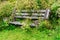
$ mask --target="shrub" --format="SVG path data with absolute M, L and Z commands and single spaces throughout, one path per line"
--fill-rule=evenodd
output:
M 26 10 L 30 9 L 28 10 L 34 9 L 38 9 L 37 2 L 34 0 L 18 0 L 17 3 L 18 1 L 17 5 L 17 9 L 20 9 L 18 10 L 23 9 L 28 9 Z
M 38 27 L 38 30 L 42 31 L 46 29 L 52 29 L 53 28 L 51 24 L 48 20 L 46 20 L 42 22 L 41 21 Z
M 14 4 L 13 6 L 10 2 L 4 2 L 6 3 L 1 3 L 0 8 L 0 29 L 5 28 L 8 26 L 8 20 L 10 19 L 5 20 L 4 18 L 8 17 L 8 19 L 10 15 L 11 16 L 13 8 L 14 8 Z M 3 21 L 3 19 L 4 19 L 4 20 Z
M 57 17 L 59 16 L 57 16 L 58 12 L 57 11 L 60 6 L 59 3 L 54 3 L 51 7 L 51 14 L 50 19 L 51 23 L 56 24 L 58 19 Z
M 35 1 L 39 4 L 38 5 L 40 8 L 41 9 L 51 8 L 51 5 L 55 3 L 57 1 L 55 0 L 37 0 Z
M 7 0 L 11 2 L 17 1 L 15 0 Z
M 0 8 L 0 18 L 2 16 L 3 17 L 7 17 L 11 15 L 13 8 L 13 6 L 11 4 L 7 4 L 5 5 Z

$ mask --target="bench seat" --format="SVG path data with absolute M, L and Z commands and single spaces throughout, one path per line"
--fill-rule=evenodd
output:
M 22 26 L 22 24 L 20 22 L 16 21 L 12 22 L 9 22 L 9 24 L 17 25 Z

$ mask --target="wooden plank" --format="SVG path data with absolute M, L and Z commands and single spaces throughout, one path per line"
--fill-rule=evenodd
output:
M 45 17 L 43 18 L 48 19 L 49 17 L 49 15 L 50 11 L 51 10 L 47 9 L 45 15 Z
M 45 14 L 42 13 L 32 13 L 32 15 L 28 14 L 28 13 L 21 13 L 20 15 L 22 16 L 44 16 Z M 19 14 L 18 15 L 19 15 Z
M 44 17 L 39 17 L 33 16 L 15 16 L 15 18 L 23 19 L 27 19 L 38 20 L 40 18 L 40 19 L 44 19 Z
M 25 19 L 30 17 L 27 16 L 15 16 L 15 18 Z
M 31 24 L 30 25 L 31 28 L 35 28 L 36 25 L 33 23 Z
M 24 16 L 31 16 L 27 13 L 22 13 L 19 15 Z
M 44 19 L 44 17 L 41 17 L 31 16 L 29 19 L 33 20 Z
M 21 14 L 17 12 L 16 14 L 15 12 L 15 15 L 19 15 Z
M 12 22 L 9 22 L 9 24 L 19 25 L 22 26 L 22 24 L 20 22 L 16 21 Z
M 46 14 L 41 14 L 33 13 L 32 16 L 44 17 L 45 15 Z
M 38 17 L 31 17 L 33 16 L 29 17 L 30 19 L 34 20 L 38 20 L 40 18 Z
M 37 10 L 37 12 L 46 12 L 46 10 Z
M 15 18 L 20 18 L 25 19 L 29 18 L 27 19 L 38 19 L 38 17 L 34 17 L 24 16 L 15 16 Z
M 31 13 L 27 10 L 21 10 L 21 13 Z
M 20 11 L 23 13 L 37 13 L 38 11 L 38 13 L 42 12 L 46 12 L 46 10 L 29 10 L 31 11 L 25 10 Z

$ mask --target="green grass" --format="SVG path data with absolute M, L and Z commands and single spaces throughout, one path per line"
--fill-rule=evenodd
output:
M 0 40 L 60 40 L 60 25 L 58 26 L 57 24 L 56 29 L 51 30 L 49 29 L 43 29 L 42 27 L 42 31 L 40 28 L 39 30 L 35 28 L 31 29 L 33 28 L 29 28 L 29 24 L 31 23 L 31 20 L 25 20 L 24 22 L 27 24 L 24 24 L 24 27 L 25 29 L 17 27 L 18 26 L 12 26 L 14 25 L 7 26 L 9 27 L 1 31 L 0 32 Z M 23 23 L 23 22 L 22 21 L 22 23 Z
M 39 30 L 35 29 L 35 28 L 30 30 L 30 31 L 19 28 L 15 28 L 15 26 L 10 26 L 13 28 L 6 29 L 2 31 L 0 31 L 0 40 L 60 40 L 60 33 L 56 30 L 47 30 L 49 29 L 43 30 L 41 33 Z M 58 36 L 58 34 L 59 34 L 59 35 Z

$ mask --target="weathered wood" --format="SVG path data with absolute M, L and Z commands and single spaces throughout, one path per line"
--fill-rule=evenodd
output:
M 26 13 L 32 13 L 31 17 L 32 16 L 42 17 L 44 17 L 44 19 L 48 19 L 49 17 L 50 10 L 48 9 L 46 10 L 33 10 L 27 11 L 29 10 L 24 10 L 20 11 L 23 13 L 20 15 L 24 16 L 28 16 L 30 15 Z M 32 18 L 33 18 L 34 17 L 32 17 Z
M 46 14 L 41 14 L 33 13 L 32 16 L 44 17 L 45 15 Z
M 27 19 L 38 19 L 38 17 L 34 17 L 24 16 L 15 16 L 15 18 Z
M 49 19 L 49 15 L 50 11 L 49 9 L 45 10 L 29 10 L 31 11 L 26 10 L 22 10 L 19 15 L 19 13 L 18 12 L 14 18 L 25 19 L 37 20 L 40 19 L 40 18 L 46 20 L 44 19 Z M 19 25 L 21 26 L 22 24 L 19 22 L 13 21 L 15 22 L 9 22 L 10 24 Z M 39 24 L 38 23 L 36 20 L 34 23 L 30 24 L 30 27 L 34 27 Z M 30 15 L 30 13 L 31 13 L 31 14 Z
M 44 19 L 44 17 L 32 16 L 28 18 L 32 20 Z
M 23 13 L 37 13 L 38 11 L 38 13 L 42 12 L 46 12 L 46 10 L 29 10 L 31 11 L 25 10 L 20 11 Z
M 37 17 L 43 17 L 45 18 L 43 19 L 48 19 L 49 18 L 49 14 L 50 10 L 48 9 L 46 10 L 29 10 L 31 11 L 26 10 L 22 10 L 21 12 L 21 16 L 16 16 L 16 18 L 30 18 L 35 19 Z M 33 16 L 33 17 L 25 17 L 27 16 Z M 31 15 L 27 13 L 32 13 L 32 15 Z M 35 17 L 34 16 L 37 16 Z
M 36 26 L 33 22 L 31 25 L 30 23 L 30 27 L 33 28 Z
M 30 17 L 27 16 L 15 16 L 15 18 L 25 19 Z
M 35 13 L 31 13 L 33 14 L 31 15 L 27 13 L 22 13 L 19 15 L 24 16 L 33 16 L 44 17 L 46 15 L 42 13 L 42 14 Z
M 44 17 L 40 17 L 32 16 L 15 16 L 15 18 L 23 19 L 27 19 L 38 20 L 39 18 L 44 19 Z
M 33 20 L 38 20 L 39 17 L 28 17 Z
M 15 15 L 20 15 L 20 13 L 15 13 Z
M 9 22 L 9 24 L 17 25 L 22 26 L 22 24 L 20 22 L 16 21 L 12 22 Z
M 19 15 L 24 16 L 30 16 L 30 14 L 26 13 L 22 13 Z
M 45 14 L 46 10 L 37 10 L 37 13 L 41 12 L 39 13 L 44 12 Z
M 50 11 L 51 10 L 47 9 L 45 15 L 44 19 L 49 19 L 49 15 Z

